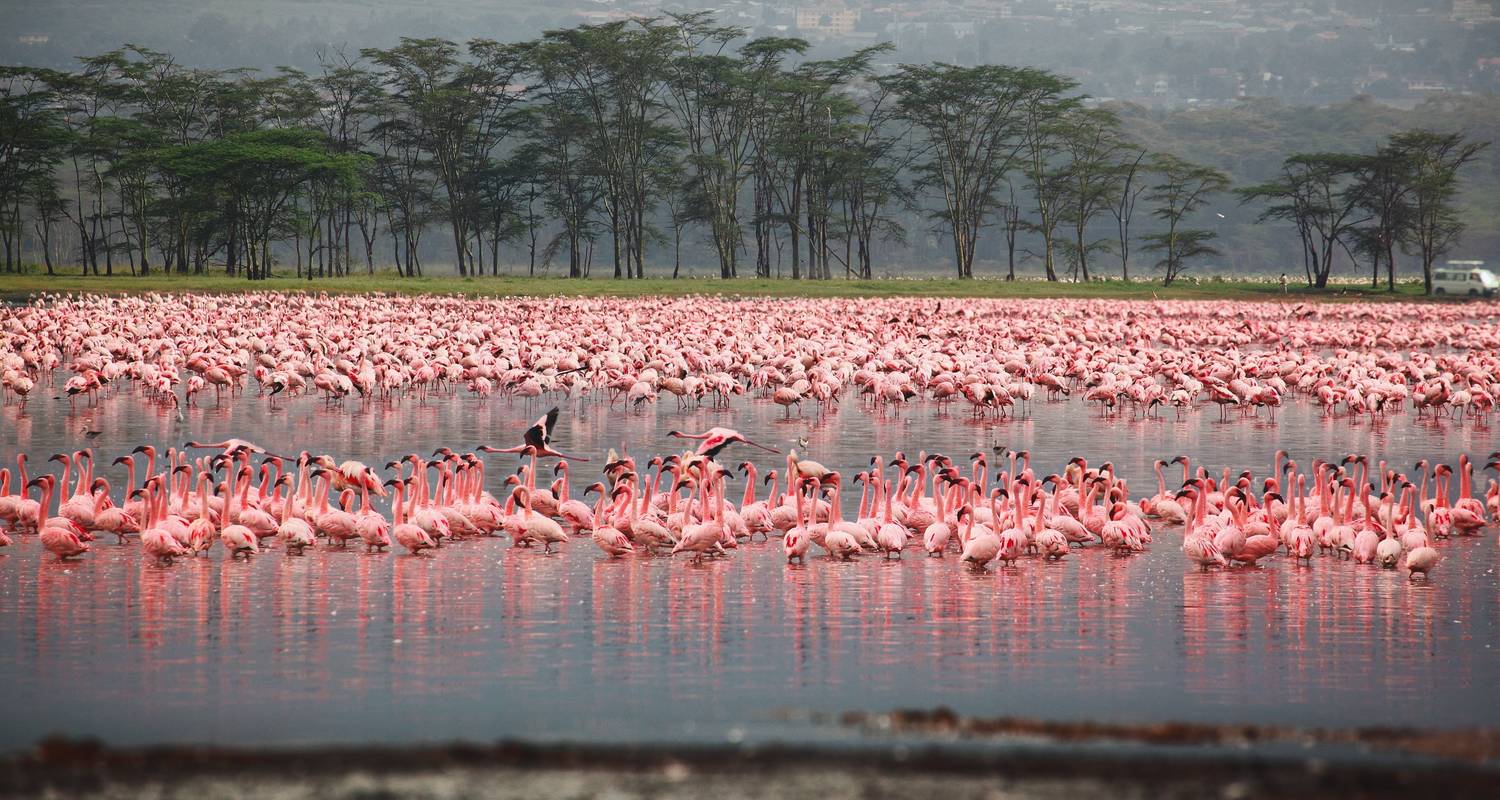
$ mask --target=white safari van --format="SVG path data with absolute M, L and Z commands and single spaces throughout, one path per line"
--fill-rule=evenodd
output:
M 1500 289 L 1500 281 L 1493 272 L 1482 268 L 1485 262 L 1481 261 L 1448 261 L 1445 266 L 1434 271 L 1433 275 L 1432 294 L 1439 295 L 1486 297 L 1494 296 Z

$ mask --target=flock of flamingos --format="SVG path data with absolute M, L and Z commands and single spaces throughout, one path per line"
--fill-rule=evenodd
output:
M 1063 301 L 620 299 L 541 300 L 267 294 L 48 297 L 2 312 L 0 378 L 7 405 L 97 403 L 105 393 L 156 407 L 162 413 L 253 393 L 268 405 L 315 393 L 327 404 L 427 402 L 456 393 L 523 398 L 592 397 L 635 410 L 669 396 L 680 406 L 730 406 L 738 395 L 760 396 L 798 414 L 821 414 L 842 403 L 887 416 L 923 399 L 981 416 L 1024 415 L 1032 402 L 1087 402 L 1102 416 L 1213 413 L 1223 420 L 1273 416 L 1283 403 L 1311 403 L 1351 424 L 1428 419 L 1484 427 L 1500 390 L 1500 327 L 1465 306 Z M 18 456 L 0 477 L 0 547 L 29 534 L 60 559 L 82 556 L 98 536 L 139 545 L 144 556 L 166 563 L 221 548 L 232 557 L 326 546 L 436 554 L 449 541 L 492 536 L 548 551 L 585 535 L 608 557 L 661 552 L 711 559 L 756 541 L 778 539 L 786 558 L 948 556 L 974 569 L 1068 556 L 1076 547 L 1102 548 L 1127 557 L 1171 531 L 1188 562 L 1204 569 L 1250 566 L 1273 556 L 1340 559 L 1426 576 L 1438 565 L 1440 540 L 1477 533 L 1500 515 L 1500 484 L 1477 490 L 1475 461 L 1394 466 L 1372 453 L 1299 461 L 1280 451 L 1268 472 L 1195 469 L 1187 456 L 1156 462 L 1156 490 L 1136 491 L 1109 466 L 1075 457 L 1057 472 L 1034 468 L 1027 452 L 873 455 L 867 468 L 849 476 L 723 428 L 670 435 L 690 442 L 687 450 L 640 461 L 626 454 L 568 456 L 551 439 L 560 410 L 554 407 L 515 441 L 462 453 L 446 448 L 377 465 L 306 452 L 277 454 L 242 438 L 159 449 L 145 444 L 111 462 L 124 476 L 113 486 L 89 447 L 50 456 L 56 473 Z M 518 454 L 524 466 L 500 480 L 487 480 L 486 453 Z M 568 472 L 585 461 L 599 478 L 574 497 Z M 775 470 L 737 459 L 758 449 L 776 454 Z M 1499 451 L 1481 469 L 1500 470 Z M 846 514 L 856 483 L 859 509 Z

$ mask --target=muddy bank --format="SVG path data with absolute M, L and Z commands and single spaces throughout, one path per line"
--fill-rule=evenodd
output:
M 1266 752 L 1251 748 L 1104 748 L 1062 744 L 1042 746 L 946 746 L 934 744 L 636 746 L 505 743 L 482 745 L 328 747 L 249 749 L 194 747 L 111 748 L 89 741 L 50 740 L 27 752 L 0 757 L 0 796 L 223 798 L 513 797 L 518 798 L 641 797 L 788 798 L 985 797 L 1052 798 L 1088 796 L 1131 797 L 1493 797 L 1500 770 L 1492 765 L 1413 757 L 1331 757 Z
M 1430 730 L 1402 727 L 1308 728 L 1260 725 L 1225 725 L 1173 722 L 1138 724 L 1056 721 L 1010 717 L 982 717 L 961 715 L 949 708 L 900 709 L 885 713 L 855 711 L 832 718 L 812 718 L 816 722 L 837 724 L 869 734 L 917 735 L 985 739 L 1016 737 L 1036 737 L 1059 743 L 1111 741 L 1152 745 L 1244 747 L 1263 743 L 1281 743 L 1307 747 L 1330 745 L 1350 746 L 1370 751 L 1386 751 L 1479 763 L 1500 761 L 1500 731 L 1489 729 Z

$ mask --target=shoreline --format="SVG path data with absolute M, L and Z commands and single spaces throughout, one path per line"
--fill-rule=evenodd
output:
M 1194 283 L 1190 277 L 1165 288 L 1156 282 L 1108 280 L 1083 283 L 1055 282 L 1026 278 L 1011 282 L 998 278 L 960 279 L 935 277 L 811 281 L 785 279 L 653 278 L 641 279 L 529 277 L 429 277 L 403 278 L 388 274 L 312 280 L 281 278 L 257 281 L 221 276 L 91 276 L 0 275 L 0 299 L 22 303 L 35 294 L 78 292 L 126 295 L 159 292 L 305 292 L 339 294 L 387 293 L 413 295 L 561 297 L 671 297 L 695 295 L 728 295 L 776 298 L 878 298 L 882 297 L 1020 299 L 1225 300 L 1293 303 L 1402 302 L 1452 303 L 1464 301 L 1422 295 L 1420 283 L 1402 283 L 1394 293 L 1355 284 L 1339 284 L 1320 290 L 1292 285 L 1284 294 L 1278 282 L 1246 279 L 1207 279 Z
M 368 795 L 373 787 L 393 796 L 451 783 L 512 788 L 527 783 L 529 798 L 576 796 L 579 782 L 601 782 L 612 790 L 624 786 L 646 796 L 703 792 L 705 785 L 727 780 L 731 796 L 829 797 L 829 782 L 857 787 L 857 796 L 908 796 L 923 785 L 945 790 L 949 796 L 974 796 L 1002 781 L 1016 796 L 1195 796 L 1233 789 L 1238 797 L 1426 796 L 1483 797 L 1500 781 L 1500 765 L 1381 751 L 1341 752 L 1246 745 L 1209 747 L 1097 745 L 1018 739 L 999 741 L 865 741 L 847 744 L 601 744 L 525 741 L 278 747 L 165 746 L 110 748 L 95 741 L 52 738 L 25 752 L 0 756 L 0 796 L 63 793 L 69 796 L 118 796 L 149 791 L 155 796 L 198 796 L 209 784 L 218 796 L 292 796 L 299 789 L 317 796 Z

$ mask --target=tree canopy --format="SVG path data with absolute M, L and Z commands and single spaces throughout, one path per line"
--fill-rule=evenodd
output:
M 1282 257 L 1272 235 L 1299 242 L 1310 285 L 1325 286 L 1338 264 L 1364 260 L 1394 283 L 1398 253 L 1410 255 L 1427 273 L 1468 227 L 1494 228 L 1469 207 L 1462 177 L 1485 151 L 1483 140 L 1449 130 L 1399 127 L 1396 112 L 1353 103 L 1334 116 L 1254 100 L 1230 110 L 1169 114 L 1091 101 L 1071 78 L 1029 66 L 892 64 L 889 44 L 822 58 L 802 38 L 756 37 L 703 11 L 555 29 L 526 42 L 405 37 L 392 47 L 321 52 L 317 70 L 210 70 L 184 66 L 167 53 L 131 45 L 79 59 L 75 71 L 0 68 L 0 237 L 7 271 L 39 259 L 51 270 L 71 263 L 90 273 L 223 270 L 256 278 L 290 265 L 298 276 L 338 275 L 391 263 L 404 275 L 422 274 L 424 258 L 450 261 L 461 275 L 498 274 L 504 262 L 585 277 L 605 257 L 616 278 L 640 278 L 653 261 L 682 269 L 684 248 L 710 260 L 720 275 L 799 278 L 868 277 L 900 267 L 895 251 L 941 264 L 968 279 L 983 262 L 1004 262 L 1013 278 L 1019 250 L 1050 280 L 1129 276 L 1133 252 L 1153 252 L 1168 283 L 1207 258 Z M 1229 220 L 1206 201 L 1238 180 L 1241 200 L 1264 226 Z M 1487 117 L 1458 106 L 1443 111 L 1466 127 L 1486 132 Z M 1117 272 L 1100 254 L 1117 254 Z

